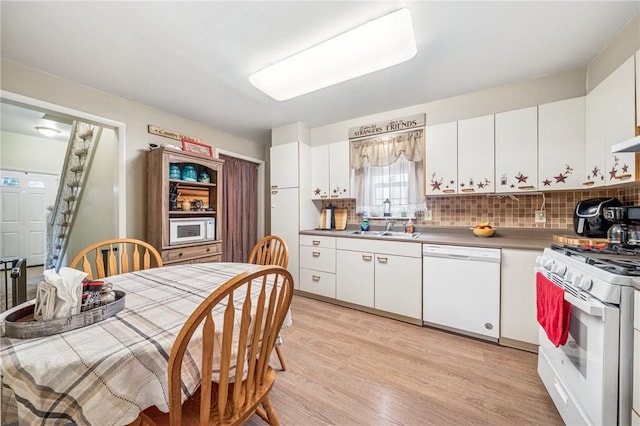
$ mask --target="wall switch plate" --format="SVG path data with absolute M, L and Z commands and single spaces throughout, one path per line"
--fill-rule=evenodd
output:
M 424 213 L 424 220 L 427 221 L 431 221 L 432 219 L 432 211 L 430 210 L 425 210 Z
M 546 223 L 546 212 L 543 210 L 536 210 L 535 213 L 535 223 Z

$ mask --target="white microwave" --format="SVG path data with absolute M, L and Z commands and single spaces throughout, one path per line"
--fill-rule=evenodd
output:
M 169 220 L 169 244 L 172 245 L 211 240 L 216 240 L 216 235 L 215 218 L 177 218 Z

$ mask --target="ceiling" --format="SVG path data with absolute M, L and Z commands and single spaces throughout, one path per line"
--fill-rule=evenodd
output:
M 300 121 L 313 127 L 428 102 L 584 66 L 590 62 L 640 10 L 640 1 L 538 1 L 528 2 L 442 1 L 300 1 L 278 2 L 271 1 L 125 2 L 34 2 L 0 1 L 2 57 L 90 87 L 196 121 L 249 140 L 270 143 L 270 128 Z M 283 102 L 276 101 L 254 88 L 247 80 L 250 74 L 272 63 L 401 7 L 410 8 L 418 49 L 417 55 L 408 62 Z

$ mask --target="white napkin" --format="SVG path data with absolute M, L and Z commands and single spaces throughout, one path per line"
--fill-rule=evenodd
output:
M 43 271 L 45 281 L 50 284 L 56 287 L 56 299 L 54 309 L 54 318 L 64 318 L 80 312 L 81 297 L 82 291 L 82 282 L 88 274 L 84 272 L 70 268 L 64 267 L 60 269 L 59 274 L 52 269 Z

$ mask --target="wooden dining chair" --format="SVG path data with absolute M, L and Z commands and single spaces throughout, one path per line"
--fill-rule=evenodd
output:
M 259 240 L 254 246 L 249 256 L 248 262 L 261 265 L 277 265 L 287 269 L 289 257 L 288 248 L 286 242 L 281 237 L 274 235 L 268 235 Z
M 69 264 L 69 268 L 80 269 L 88 274 L 87 279 L 91 280 L 98 279 L 117 274 L 163 266 L 162 258 L 157 250 L 147 242 L 135 239 L 112 239 L 98 242 L 87 247 L 77 254 Z
M 266 266 L 253 273 L 241 273 L 228 281 L 204 300 L 190 316 L 177 336 L 168 361 L 168 379 L 169 413 L 162 413 L 154 406 L 143 411 L 134 425 L 168 425 L 172 426 L 189 425 L 231 425 L 242 424 L 255 413 L 271 425 L 280 425 L 268 395 L 275 381 L 275 372 L 269 365 L 270 355 L 289 309 L 293 293 L 293 282 L 290 272 L 278 266 Z M 183 403 L 183 372 L 193 375 L 201 375 L 199 389 Z M 192 367 L 197 364 L 197 371 Z
M 264 237 L 255 244 L 250 254 L 248 262 L 263 265 L 277 265 L 287 269 L 289 255 L 287 243 L 281 237 L 274 235 L 269 235 Z M 286 372 L 286 364 L 281 350 L 282 340 L 280 335 L 276 341 L 275 350 L 282 370 Z

